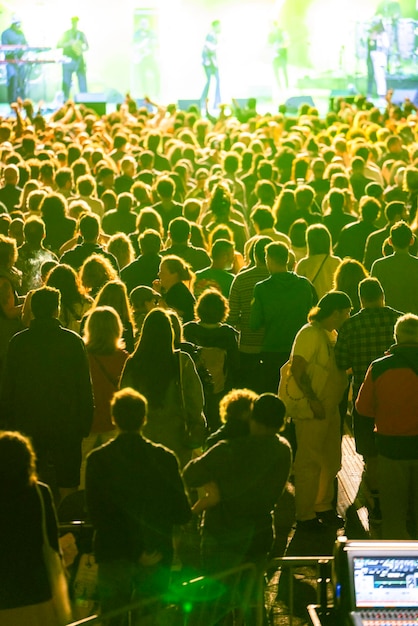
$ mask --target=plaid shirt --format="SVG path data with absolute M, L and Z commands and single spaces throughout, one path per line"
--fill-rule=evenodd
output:
M 336 363 L 339 368 L 344 370 L 353 369 L 353 400 L 357 397 L 359 389 L 364 379 L 370 363 L 384 354 L 394 342 L 394 325 L 402 313 L 391 308 L 386 307 L 366 308 L 362 309 L 356 314 L 345 321 L 339 332 L 335 350 Z

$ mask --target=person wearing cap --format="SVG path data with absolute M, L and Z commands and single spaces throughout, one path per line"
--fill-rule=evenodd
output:
M 312 413 L 310 417 L 290 415 L 295 423 L 297 447 L 294 467 L 296 516 L 298 529 L 312 531 L 322 530 L 324 526 L 341 527 L 345 524 L 334 510 L 334 482 L 341 465 L 341 445 L 339 405 L 347 384 L 347 375 L 336 367 L 334 349 L 337 338 L 337 331 L 350 314 L 352 304 L 350 298 L 343 292 L 335 291 L 327 293 L 310 312 L 308 316 L 308 323 L 296 335 L 290 358 L 291 372 L 297 385 L 307 400 Z
M 261 563 L 266 557 L 272 545 L 273 539 L 272 512 L 284 489 L 289 475 L 292 459 L 291 448 L 287 441 L 278 435 L 284 424 L 285 406 L 275 394 L 263 394 L 255 400 L 249 422 L 249 435 L 221 441 L 212 447 L 202 456 L 189 462 L 184 469 L 183 478 L 189 488 L 197 488 L 212 483 L 203 522 L 201 547 L 203 568 L 208 573 L 225 570 L 247 562 Z
M 7 80 L 8 102 L 11 104 L 17 101 L 18 97 L 25 99 L 25 92 L 27 72 L 27 67 L 22 60 L 22 56 L 25 51 L 21 48 L 28 45 L 26 38 L 21 28 L 21 20 L 17 15 L 13 15 L 11 19 L 11 25 L 1 33 L 1 42 L 2 46 L 8 46 L 11 48 L 5 51 Z
M 66 60 L 62 65 L 63 69 L 63 78 L 62 87 L 65 99 L 68 100 L 70 95 L 73 74 L 76 73 L 78 81 L 79 91 L 83 93 L 87 92 L 86 66 L 84 56 L 84 54 L 89 48 L 86 36 L 82 31 L 78 30 L 78 26 L 79 18 L 75 16 L 71 18 L 71 28 L 64 32 L 56 47 L 63 49 L 63 54 Z

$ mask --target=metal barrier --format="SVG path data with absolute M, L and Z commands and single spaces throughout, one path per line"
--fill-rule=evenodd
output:
M 261 626 L 263 604 L 262 587 L 261 582 L 263 578 L 255 564 L 246 564 L 213 576 L 202 576 L 171 587 L 167 594 L 163 596 L 140 601 L 103 615 L 95 615 L 73 622 L 68 626 L 81 626 L 101 623 L 106 624 L 107 620 L 118 617 L 128 617 L 129 624 L 133 623 L 134 616 L 145 614 L 161 615 L 166 612 L 174 617 L 170 622 L 180 626 L 210 626 L 216 623 L 225 616 L 235 611 L 245 614 L 252 612 L 253 617 L 251 621 L 256 626 Z
M 329 568 L 334 559 L 330 556 L 319 556 L 317 557 L 289 557 L 275 558 L 269 562 L 268 567 L 270 571 L 274 568 L 279 569 L 283 572 L 283 570 L 289 570 L 289 600 L 288 604 L 289 612 L 289 626 L 293 626 L 294 610 L 294 583 L 293 574 L 296 569 L 302 567 L 316 567 L 316 576 L 317 586 L 316 590 L 317 596 L 317 604 L 325 611 L 328 605 L 328 586 L 331 581 L 330 577 Z

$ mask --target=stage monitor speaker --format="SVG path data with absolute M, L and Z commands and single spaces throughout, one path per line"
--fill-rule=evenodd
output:
M 393 93 L 392 100 L 393 104 L 401 105 L 404 103 L 405 99 L 409 99 L 413 104 L 418 105 L 418 89 L 397 89 L 395 88 Z
M 418 76 L 415 72 L 414 74 L 396 75 L 387 75 L 386 77 L 387 89 L 394 89 L 392 90 L 401 89 L 417 89 L 418 85 Z
M 285 105 L 288 113 L 297 113 L 302 105 L 307 104 L 311 107 L 315 107 L 315 104 L 311 95 L 303 95 L 301 96 L 296 96 L 290 97 L 285 101 Z
M 82 92 L 75 95 L 74 98 L 75 103 L 84 104 L 88 108 L 94 110 L 97 114 L 101 116 L 106 114 L 106 95 L 103 93 L 98 93 Z
M 189 111 L 189 110 L 191 106 L 196 106 L 200 112 L 201 108 L 201 101 L 198 99 L 179 99 L 177 103 L 178 108 L 183 111 Z

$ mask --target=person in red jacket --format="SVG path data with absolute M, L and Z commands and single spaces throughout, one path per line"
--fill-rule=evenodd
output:
M 395 326 L 395 343 L 385 356 L 372 362 L 368 370 L 363 384 L 360 389 L 356 404 L 357 411 L 362 415 L 374 419 L 378 452 L 378 476 L 381 508 L 382 512 L 382 538 L 400 540 L 417 539 L 418 525 L 418 315 L 408 314 L 399 318 Z M 411 506 L 414 528 L 410 528 L 407 522 Z

